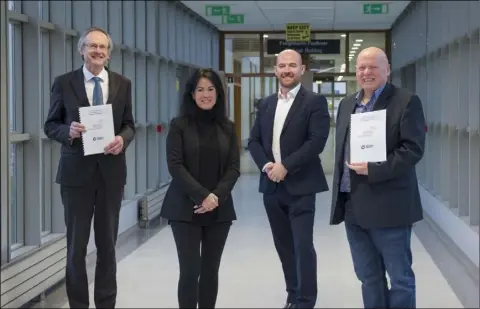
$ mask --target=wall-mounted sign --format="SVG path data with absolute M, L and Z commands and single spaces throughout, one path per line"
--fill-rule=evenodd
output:
M 286 49 L 291 49 L 296 51 L 302 54 L 340 54 L 340 40 L 335 39 L 327 40 L 312 40 L 309 42 L 287 42 L 286 40 L 276 39 L 268 39 L 267 42 L 267 54 L 277 54 Z
M 309 42 L 311 38 L 310 24 L 304 23 L 288 23 L 286 26 L 286 41 L 293 42 Z

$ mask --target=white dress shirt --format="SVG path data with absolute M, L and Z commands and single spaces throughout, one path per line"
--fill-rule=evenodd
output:
M 290 109 L 301 86 L 301 82 L 299 84 L 288 92 L 285 97 L 279 90 L 277 104 L 275 114 L 273 127 L 272 146 L 272 150 L 275 162 L 280 163 L 282 159 L 281 156 L 281 151 L 280 138 L 283 127 L 287 116 Z M 265 165 L 261 171 L 265 171 Z
M 95 83 L 93 79 L 91 78 L 96 77 L 84 66 L 83 65 L 83 70 L 85 86 L 87 97 L 90 104 L 91 106 L 93 103 L 93 94 Z M 102 89 L 103 99 L 103 104 L 106 104 L 108 99 L 109 89 L 108 85 L 109 79 L 108 80 L 109 77 L 107 71 L 103 68 L 101 72 L 97 75 L 100 79 L 100 85 Z

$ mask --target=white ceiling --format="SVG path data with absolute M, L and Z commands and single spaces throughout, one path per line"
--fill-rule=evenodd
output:
M 286 23 L 309 23 L 312 30 L 346 30 L 365 29 L 374 30 L 389 29 L 395 20 L 406 7 L 410 1 L 287 1 L 197 1 L 180 1 L 188 7 L 213 24 L 221 31 L 284 31 Z M 206 16 L 206 5 L 223 5 L 230 6 L 230 14 L 245 14 L 244 24 L 222 24 L 221 17 L 215 16 Z M 389 3 L 388 14 L 368 15 L 363 14 L 363 3 Z

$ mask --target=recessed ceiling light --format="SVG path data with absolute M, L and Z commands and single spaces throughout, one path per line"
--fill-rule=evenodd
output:
M 359 42 L 363 42 L 363 39 L 357 39 L 354 41 Z
M 346 37 L 346 34 L 341 34 L 341 37 Z
M 354 44 L 352 45 L 358 47 L 362 45 L 358 43 L 354 43 L 356 44 Z
M 268 38 L 268 34 L 264 34 L 263 36 L 264 38 Z
M 360 48 L 356 47 L 352 47 L 352 50 L 358 50 Z

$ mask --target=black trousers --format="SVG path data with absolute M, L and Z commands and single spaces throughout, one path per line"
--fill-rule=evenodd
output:
M 123 187 L 106 185 L 98 168 L 96 174 L 88 185 L 83 187 L 61 186 L 61 195 L 65 213 L 65 221 L 67 232 L 67 254 L 66 277 L 66 289 L 70 308 L 89 308 L 89 296 L 88 281 L 85 261 L 90 234 L 92 217 L 94 217 L 94 237 L 97 250 L 94 291 L 94 300 L 96 308 L 114 308 L 116 303 L 117 288 L 116 277 L 116 262 L 115 247 L 117 238 L 120 208 L 123 195 Z
M 179 308 L 197 308 L 197 303 L 199 308 L 215 308 L 218 290 L 218 275 L 221 259 L 228 234 L 231 226 L 231 222 L 219 223 L 207 226 L 203 226 L 192 223 L 186 222 L 171 221 L 170 223 L 177 249 L 179 263 L 180 273 L 178 285 L 178 296 Z
M 281 262 L 285 278 L 287 295 L 287 302 L 294 304 L 299 308 L 314 308 L 317 298 L 317 257 L 313 242 L 313 235 L 315 211 L 315 202 L 316 198 L 315 194 L 300 196 L 291 196 L 281 182 L 273 194 L 264 194 L 264 203 L 267 215 L 270 225 L 275 247 Z

